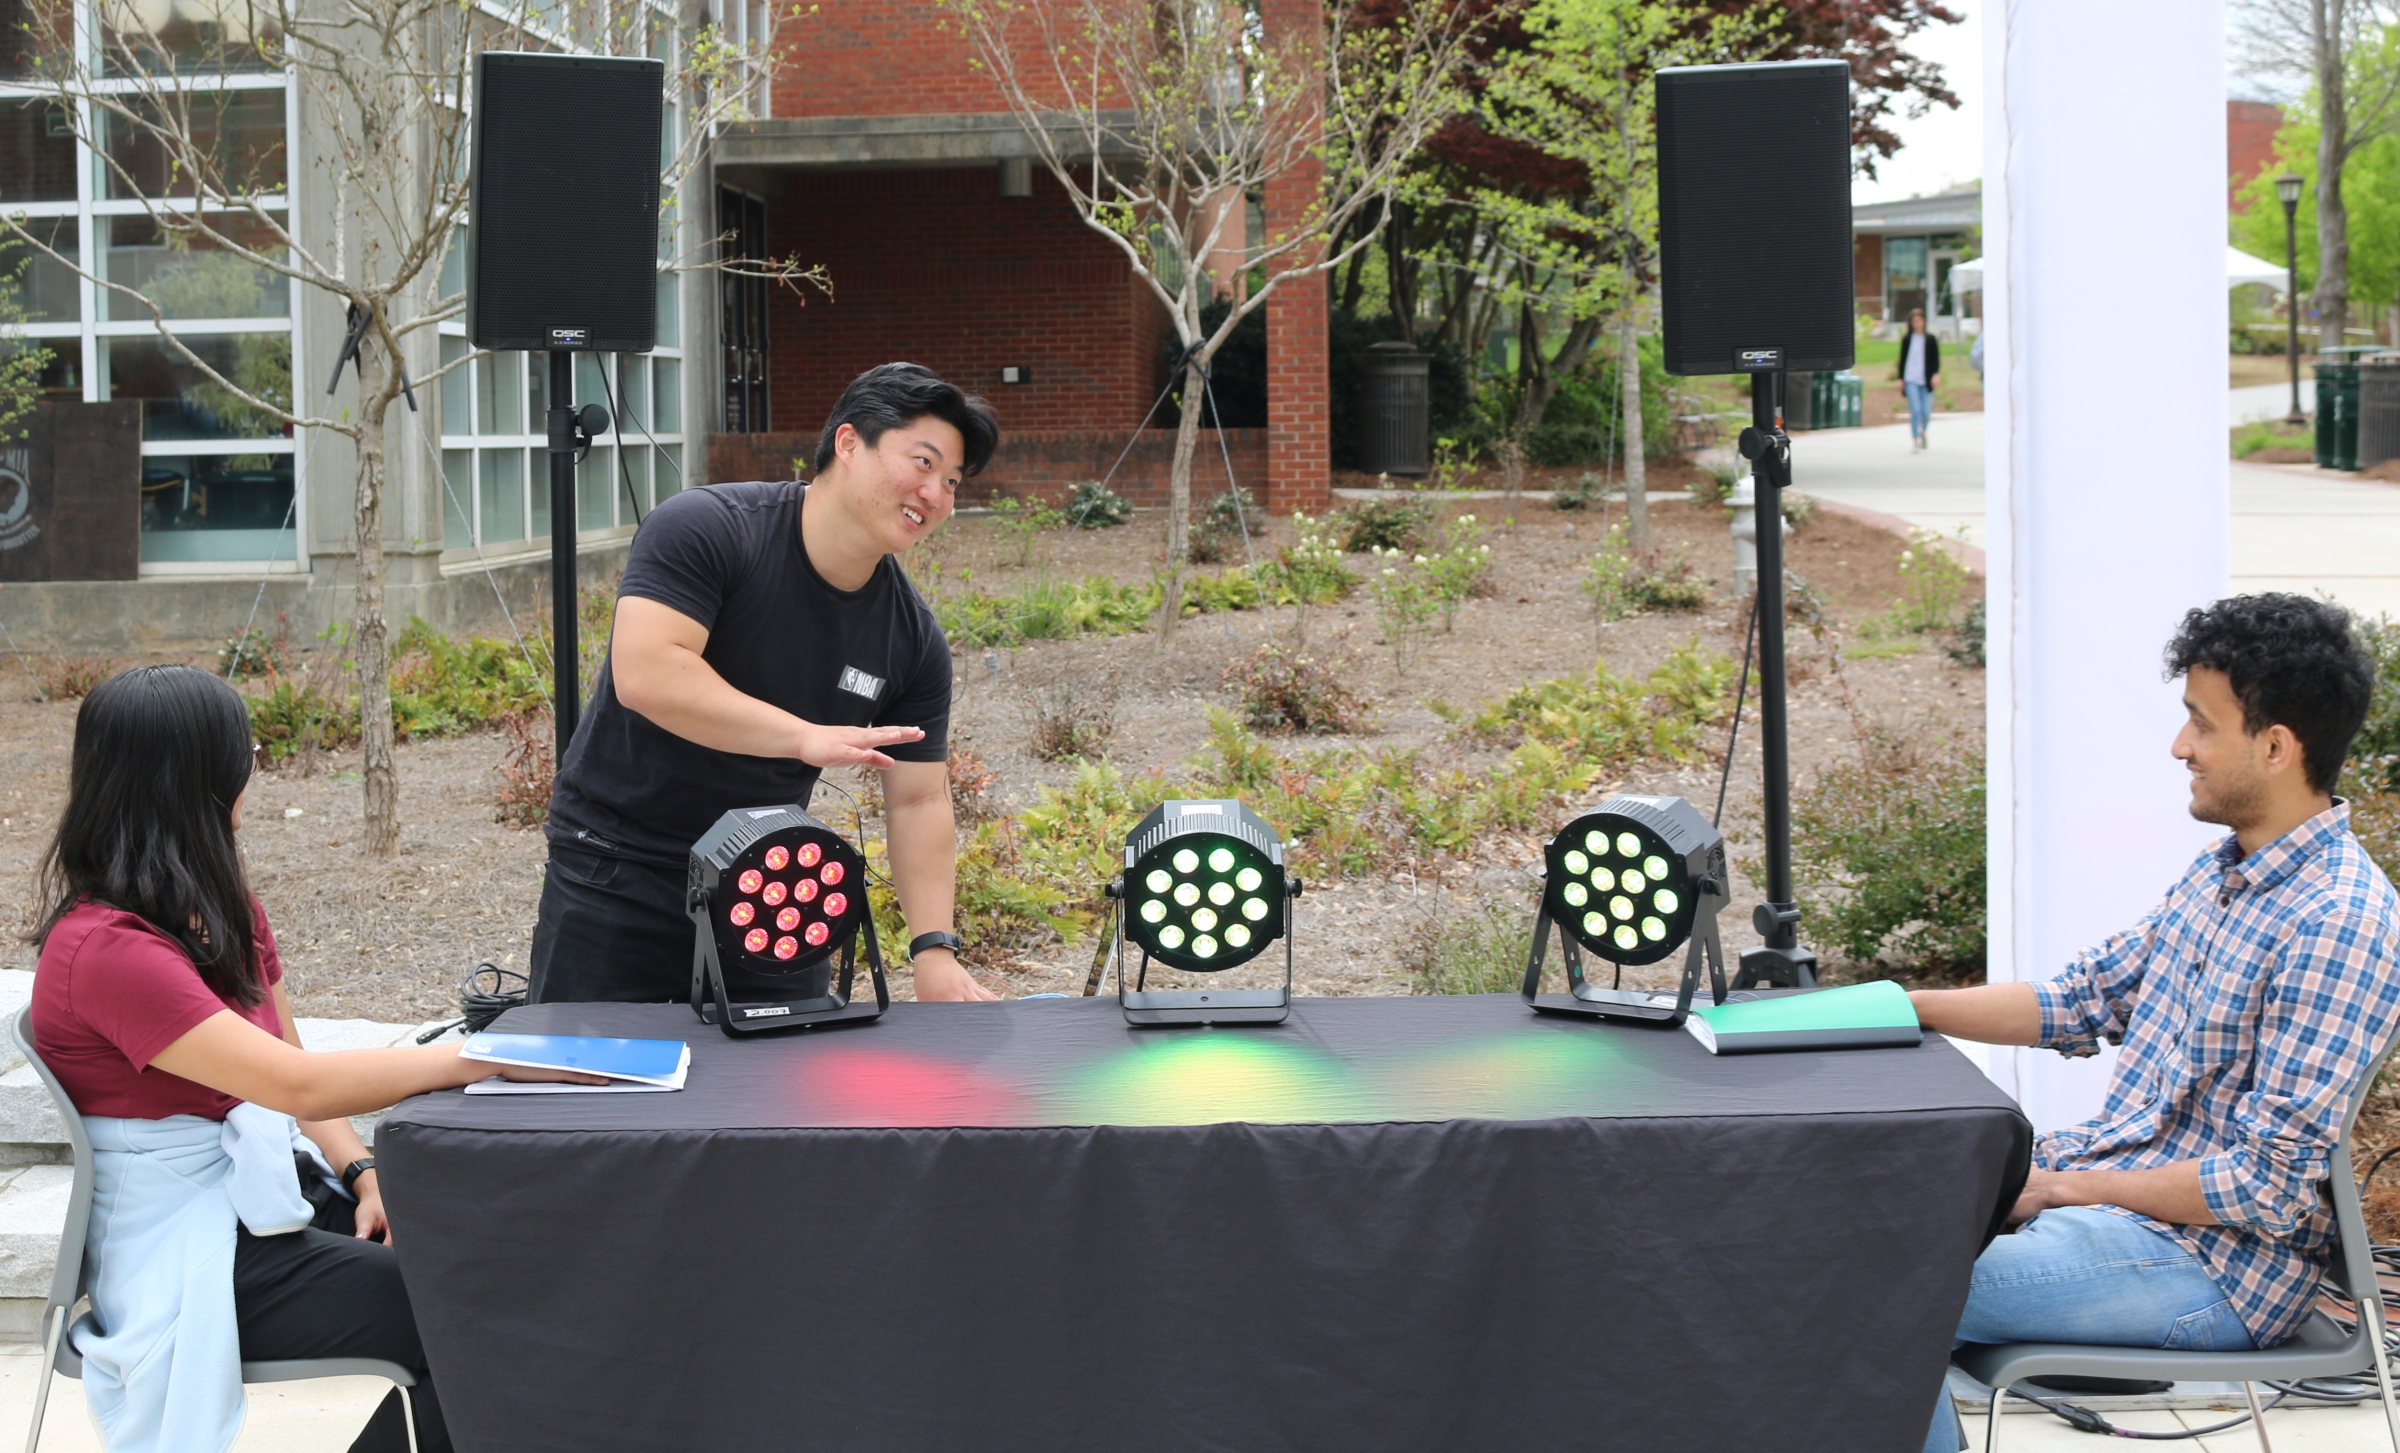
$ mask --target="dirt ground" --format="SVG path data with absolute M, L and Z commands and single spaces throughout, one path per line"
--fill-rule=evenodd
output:
M 269 910 L 300 1013 L 410 1021 L 451 1013 L 460 977 L 481 961 L 524 968 L 545 852 L 539 832 L 501 827 L 492 816 L 502 738 L 489 733 L 401 748 L 403 847 L 396 861 L 372 864 L 359 855 L 360 796 L 355 755 L 331 755 L 313 776 L 288 769 L 263 773 L 251 791 L 242 838 L 256 889 Z M 1471 707 L 1526 681 L 1588 671 L 1596 658 L 1636 676 L 1691 639 L 1739 658 L 1742 643 L 1723 511 L 1676 501 L 1652 504 L 1652 524 L 1664 549 L 1684 551 L 1718 586 L 1709 609 L 1596 625 L 1577 583 L 1608 519 L 1486 499 L 1457 505 L 1493 524 L 1497 593 L 1474 601 L 1404 669 L 1397 667 L 1365 599 L 1310 611 L 1306 638 L 1319 650 L 1355 653 L 1350 681 L 1376 703 L 1363 743 L 1412 746 L 1471 767 L 1478 755 L 1450 743 L 1429 698 Z M 1031 695 L 1065 685 L 1114 694 L 1116 729 L 1107 753 L 1131 777 L 1178 766 L 1205 742 L 1205 706 L 1232 700 L 1220 681 L 1227 665 L 1271 637 L 1289 639 L 1300 623 L 1285 609 L 1196 617 L 1165 642 L 1151 634 L 961 653 L 953 732 L 999 774 L 993 792 L 1011 810 L 1070 773 L 1030 754 Z M 1293 966 L 1301 993 L 1408 993 L 1396 947 L 1413 924 L 1497 897 L 1520 904 L 1541 844 L 1532 838 L 1488 838 L 1471 856 L 1369 879 L 1311 884 L 1298 909 Z M 1940 733 L 1981 731 L 1982 673 L 1954 665 L 1931 646 L 1907 657 L 1847 661 L 1850 703 L 1804 631 L 1796 642 L 1791 738 L 1797 779 L 1854 748 L 1854 715 Z M 26 675 L 0 676 L 0 881 L 9 884 L 0 967 L 31 969 L 32 873 L 63 796 L 75 705 L 33 702 Z M 1121 529 L 1040 537 L 1026 565 L 986 518 L 960 517 L 927 545 L 950 578 L 972 569 L 977 587 L 1003 592 L 1037 572 L 1146 579 L 1163 551 L 1163 519 L 1147 513 Z M 1899 590 L 1898 540 L 1824 512 L 1792 538 L 1792 568 L 1849 620 L 1883 610 Z M 986 977 L 1006 993 L 1080 992 L 1091 961 L 1090 943 L 1051 946 Z M 1722 746 L 1685 763 L 1649 762 L 1599 790 L 1627 787 L 1713 802 Z M 1757 852 L 1758 759 L 1752 726 L 1744 725 L 1724 822 L 1736 862 Z M 1722 922 L 1730 951 L 1753 941 L 1746 910 L 1758 891 L 1744 880 Z M 1233 972 L 1255 983 L 1282 972 L 1277 955 Z M 1289 521 L 1274 521 L 1257 545 L 1263 555 L 1290 533 Z M 1667 468 L 1653 482 L 1668 487 L 1690 471 Z M 1287 751 L 1328 743 L 1316 738 L 1279 742 Z

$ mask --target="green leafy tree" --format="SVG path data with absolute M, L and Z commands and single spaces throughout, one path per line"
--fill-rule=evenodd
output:
M 25 438 L 28 422 L 40 398 L 41 378 L 53 359 L 52 350 L 24 340 L 21 329 L 28 318 L 21 283 L 33 257 L 13 242 L 0 242 L 0 444 Z

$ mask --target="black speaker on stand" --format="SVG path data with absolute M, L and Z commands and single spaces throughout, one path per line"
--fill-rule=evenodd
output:
M 655 346 L 664 65 L 656 59 L 485 52 L 475 57 L 466 323 L 474 347 L 549 353 L 548 413 L 553 584 L 555 759 L 563 767 L 579 714 L 575 460 L 611 423 L 601 404 L 572 408 L 574 354 L 648 352 Z
M 1848 369 L 1854 361 L 1850 78 L 1841 60 L 1663 69 L 1656 81 L 1664 361 L 1671 375 L 1749 374 L 1753 422 L 1741 435 L 1740 450 L 1753 464 L 1757 483 L 1758 625 L 1767 899 L 1753 913 L 1765 946 L 1742 954 L 1737 986 L 1812 987 L 1817 956 L 1800 946 L 1792 873 L 1781 496 L 1791 483 L 1790 440 L 1782 425 L 1786 373 Z

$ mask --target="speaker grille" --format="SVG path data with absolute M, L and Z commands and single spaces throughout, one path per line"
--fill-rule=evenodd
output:
M 1656 74 L 1664 367 L 1676 375 L 1746 372 L 1739 355 L 1746 350 L 1781 349 L 1784 370 L 1839 370 L 1854 362 L 1850 101 L 1848 67 L 1838 60 L 1663 69 Z
M 564 346 L 615 352 L 644 352 L 654 348 L 664 65 L 657 60 L 488 52 L 476 58 L 466 326 L 476 347 L 504 350 L 543 350 Z M 563 339 L 552 330 L 582 330 Z

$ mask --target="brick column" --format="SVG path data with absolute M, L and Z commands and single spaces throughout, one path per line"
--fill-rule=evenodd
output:
M 1330 505 L 1327 324 L 1328 282 L 1323 273 L 1280 283 L 1267 303 L 1268 458 L 1265 503 L 1270 513 L 1321 512 Z M 1301 218 L 1315 198 L 1322 174 L 1322 165 L 1313 159 L 1267 182 L 1264 199 L 1264 224 L 1269 237 Z M 1263 19 L 1271 32 L 1321 34 L 1323 23 L 1321 0 L 1266 0 Z

